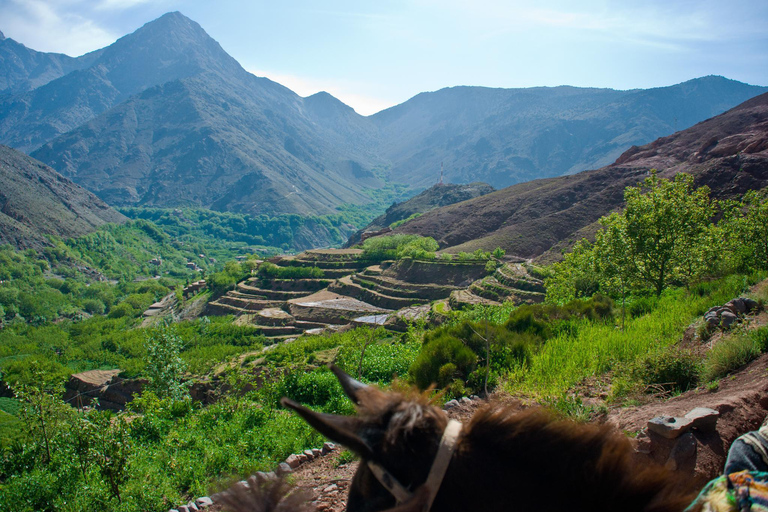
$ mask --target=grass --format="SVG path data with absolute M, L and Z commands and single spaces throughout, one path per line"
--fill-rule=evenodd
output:
M 549 340 L 532 356 L 529 365 L 512 370 L 507 376 L 504 388 L 511 393 L 545 397 L 563 395 L 566 391 L 586 378 L 599 375 L 628 364 L 677 342 L 686 326 L 711 306 L 724 303 L 743 292 L 745 284 L 751 284 L 757 281 L 759 276 L 754 276 L 745 283 L 743 276 L 731 276 L 705 285 L 689 292 L 683 289 L 669 290 L 662 295 L 653 311 L 644 315 L 628 320 L 624 331 L 614 325 L 580 321 L 574 332 L 564 332 Z
M 766 341 L 768 341 L 768 328 L 764 327 L 750 333 L 741 333 L 726 337 L 714 345 L 707 355 L 703 366 L 702 377 L 703 381 L 709 382 L 718 380 L 747 364 L 759 356 L 766 348 Z

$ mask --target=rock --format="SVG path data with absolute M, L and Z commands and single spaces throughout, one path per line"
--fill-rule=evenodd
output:
M 693 426 L 694 420 L 687 418 L 681 418 L 666 416 L 659 416 L 649 421 L 647 425 L 648 430 L 668 439 L 674 439 L 687 432 Z
M 291 469 L 295 469 L 299 467 L 301 465 L 302 461 L 297 454 L 292 454 L 286 458 L 285 462 Z
M 190 511 L 197 512 L 199 509 L 195 503 L 196 502 L 190 501 L 187 505 L 187 506 Z
M 266 473 L 266 478 L 269 480 L 273 480 L 277 479 L 277 474 L 273 471 L 271 471 Z
M 306 463 L 309 459 L 304 453 L 303 453 L 296 454 L 296 455 L 299 461 L 299 464 L 303 464 Z
M 281 462 L 278 466 L 276 470 L 276 474 L 280 476 L 291 473 L 293 472 L 293 468 L 291 468 L 291 466 L 285 462 Z M 265 477 L 266 479 L 266 475 L 265 473 Z
M 719 416 L 719 412 L 713 409 L 701 407 L 695 408 L 685 415 L 685 418 L 693 420 L 692 427 L 705 431 L 714 431 Z
M 746 313 L 747 309 L 743 299 L 738 298 L 732 300 L 725 304 L 725 307 L 732 311 L 735 314 L 741 314 Z
M 168 512 L 179 512 L 178 509 L 169 509 Z
M 473 401 L 470 398 L 466 397 L 462 397 L 461 399 L 461 403 L 464 404 L 469 404 Z
M 697 443 L 693 433 L 686 433 L 680 437 L 673 447 L 666 464 L 667 469 L 676 470 L 695 457 L 697 450 Z
M 209 506 L 213 505 L 213 500 L 209 497 L 199 497 L 195 502 L 196 504 L 200 509 L 209 507 Z
M 747 312 L 750 312 L 758 308 L 758 302 L 750 298 L 741 298 L 744 302 L 747 309 Z
M 185 505 L 181 505 L 183 506 L 178 507 L 178 512 L 190 512 L 190 509 Z
M 245 480 L 242 480 L 237 483 L 245 488 L 250 488 L 250 484 Z
M 322 454 L 325 455 L 331 452 L 335 449 L 335 445 L 334 444 L 329 442 L 325 442 L 321 450 Z
M 314 454 L 312 450 L 308 449 L 309 450 L 306 450 L 302 453 L 308 458 L 306 459 L 310 461 L 313 460 L 315 458 Z
M 444 409 L 451 409 L 456 407 L 460 404 L 459 403 L 457 400 L 453 399 L 449 401 L 444 405 Z
M 635 440 L 635 451 L 639 453 L 645 454 L 649 454 L 651 451 L 651 440 L 646 433 L 640 432 Z
M 728 328 L 738 321 L 737 315 L 729 311 L 723 311 L 720 315 L 721 325 L 724 329 Z
M 332 484 L 322 490 L 324 491 L 322 492 L 327 493 L 338 490 L 338 485 L 336 484 Z
M 473 401 L 480 400 L 482 399 L 480 397 L 476 395 L 472 395 L 471 397 L 470 395 L 470 399 Z
M 314 458 L 318 458 L 322 456 L 322 450 L 314 448 L 314 449 L 311 450 L 313 454 Z

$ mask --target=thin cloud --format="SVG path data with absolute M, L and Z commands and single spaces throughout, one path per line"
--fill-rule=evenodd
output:
M 144 4 L 149 3 L 153 0 L 103 0 L 96 4 L 96 10 L 123 10 L 132 8 Z
M 266 77 L 296 92 L 299 96 L 306 97 L 322 91 L 327 92 L 351 107 L 358 113 L 365 116 L 370 115 L 395 105 L 400 102 L 370 96 L 359 93 L 352 89 L 360 90 L 365 89 L 364 83 L 357 87 L 351 84 L 343 84 L 333 81 L 303 77 L 291 74 L 261 70 L 247 70 L 257 76 Z
M 65 1 L 56 2 L 40 0 L 11 0 L 0 5 L 0 17 L 4 24 L 3 29 L 6 36 L 14 39 L 35 50 L 64 53 L 75 56 L 103 47 L 115 41 L 117 36 L 86 17 L 75 13 L 69 8 L 81 2 Z

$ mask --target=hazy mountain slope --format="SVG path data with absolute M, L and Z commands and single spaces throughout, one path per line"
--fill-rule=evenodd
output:
M 10 244 L 18 248 L 38 247 L 48 244 L 44 235 L 55 235 L 65 238 L 83 235 L 108 222 L 122 222 L 127 219 L 89 192 L 57 173 L 49 167 L 11 148 L 0 145 L 0 244 Z
M 436 208 L 447 206 L 471 199 L 493 192 L 493 187 L 484 183 L 477 182 L 464 185 L 450 184 L 436 184 L 417 195 L 405 201 L 393 204 L 382 214 L 362 229 L 351 235 L 344 247 L 348 247 L 360 242 L 362 233 L 369 231 L 378 231 L 387 227 L 396 222 L 404 220 L 415 214 L 423 214 Z
M 97 57 L 87 68 L 69 73 L 29 92 L 0 100 L 0 142 L 29 153 L 49 140 L 78 126 L 138 92 L 155 85 L 209 71 L 227 74 L 242 71 L 238 63 L 232 58 L 194 22 L 179 13 L 169 13 L 122 38 L 98 53 Z
M 94 52 L 75 58 L 63 54 L 40 52 L 28 48 L 12 39 L 6 38 L 0 31 L 0 96 L 5 96 L 22 93 L 36 88 L 75 70 L 89 66 L 98 56 L 98 52 Z
M 737 197 L 750 189 L 758 189 L 768 186 L 768 94 L 763 94 L 721 115 L 642 147 L 631 148 L 613 164 L 602 169 L 556 178 L 537 180 L 509 187 L 475 199 L 429 212 L 399 228 L 395 231 L 431 236 L 451 252 L 466 251 L 478 248 L 491 249 L 500 246 L 512 254 L 527 257 L 537 257 L 555 247 L 549 258 L 557 257 L 558 249 L 596 228 L 592 225 L 599 217 L 622 205 L 624 187 L 642 182 L 650 168 L 657 168 L 664 178 L 682 171 L 694 174 L 697 185 L 707 184 L 715 197 Z
M 204 75 L 169 83 L 150 89 L 45 146 L 33 154 L 112 204 L 158 206 L 196 205 L 224 211 L 256 213 L 328 213 L 339 203 L 365 201 L 359 190 L 365 186 L 376 187 L 381 184 L 371 172 L 352 164 L 348 157 L 317 138 L 310 124 L 295 113 L 302 103 L 299 97 L 267 98 L 253 86 L 259 79 L 250 76 L 249 84 L 226 81 L 215 75 Z
M 383 154 L 392 161 L 390 176 L 392 180 L 423 186 L 434 179 L 435 170 L 444 161 L 447 179 L 454 182 L 484 181 L 498 188 L 533 179 L 573 173 L 609 164 L 631 145 L 643 144 L 711 117 L 768 90 L 719 77 L 704 77 L 673 86 L 656 89 L 623 91 L 566 87 L 518 89 L 493 89 L 478 87 L 456 87 L 419 95 L 404 103 L 379 113 L 371 118 L 381 132 Z
M 383 185 L 370 169 L 380 161 L 374 154 L 375 140 L 370 123 L 343 103 L 324 93 L 303 99 L 285 87 L 246 72 L 196 25 L 176 12 L 147 25 L 105 49 L 98 61 L 115 70 L 108 77 L 113 90 L 133 90 L 148 82 L 165 80 L 168 76 L 190 75 L 147 88 L 39 148 L 33 155 L 115 205 L 173 206 L 185 205 L 251 213 L 287 213 L 316 214 L 331 213 L 339 203 L 362 203 L 370 200 L 362 190 Z M 164 46 L 161 59 L 166 65 L 165 71 L 140 80 L 127 71 L 144 68 L 133 60 L 137 49 L 152 48 L 164 42 L 146 42 L 146 33 L 155 38 L 158 33 L 176 46 Z M 88 94 L 89 84 L 77 85 L 78 94 Z M 61 79 L 48 86 L 61 87 Z
M 433 184 L 444 161 L 447 181 L 458 183 L 481 181 L 500 186 L 607 164 L 632 145 L 644 143 L 705 118 L 766 89 L 716 77 L 708 77 L 661 89 L 624 91 L 567 87 L 522 89 L 455 88 L 421 94 L 403 104 L 366 118 L 326 92 L 303 98 L 275 82 L 249 74 L 195 23 L 179 13 L 169 13 L 89 56 L 90 64 L 27 92 L 0 98 L 0 141 L 30 153 L 114 205 L 193 206 L 248 213 L 332 214 L 340 203 L 369 203 L 366 189 L 378 189 L 387 182 L 406 183 L 418 189 Z

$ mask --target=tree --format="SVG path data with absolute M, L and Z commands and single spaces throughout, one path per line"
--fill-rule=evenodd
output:
M 61 386 L 53 381 L 50 376 L 40 369 L 36 361 L 33 361 L 31 370 L 34 377 L 33 384 L 27 384 L 15 383 L 16 395 L 22 405 L 20 414 L 26 425 L 28 435 L 32 440 L 41 443 L 43 450 L 43 462 L 47 464 L 52 460 L 52 439 L 58 435 L 60 428 L 72 415 L 74 410 L 65 404 L 60 398 L 62 391 Z
M 553 265 L 553 275 L 547 280 L 548 302 L 564 303 L 575 298 L 588 297 L 599 291 L 622 298 L 623 312 L 627 295 L 636 288 L 651 287 L 657 296 L 671 283 L 687 284 L 713 271 L 717 253 L 721 244 L 711 223 L 714 207 L 709 198 L 709 189 L 705 187 L 694 189 L 692 176 L 680 172 L 673 181 L 658 178 L 655 171 L 638 187 L 627 187 L 625 194 L 625 210 L 599 219 L 603 229 L 597 232 L 594 245 L 585 239 L 574 245 L 573 250 L 565 255 L 563 261 Z
M 676 174 L 674 181 L 658 178 L 653 169 L 651 175 L 641 186 L 627 188 L 625 192 L 626 207 L 620 216 L 624 224 L 628 253 L 627 257 L 633 273 L 640 281 L 652 287 L 658 297 L 675 277 L 686 282 L 706 270 L 706 263 L 699 255 L 702 241 L 710 222 L 714 209 L 709 199 L 709 187 L 693 188 L 693 176 L 683 173 Z
M 186 364 L 180 356 L 184 344 L 180 337 L 175 334 L 169 326 L 165 325 L 148 334 L 145 345 L 147 353 L 146 375 L 149 381 L 148 388 L 161 398 L 171 398 L 175 400 L 181 400 L 187 397 L 190 383 L 183 381 L 183 375 L 186 369 Z
M 741 214 L 738 218 L 733 234 L 741 247 L 743 266 L 749 268 L 768 269 L 768 202 L 764 196 L 755 191 L 750 191 L 744 196 L 740 210 Z

